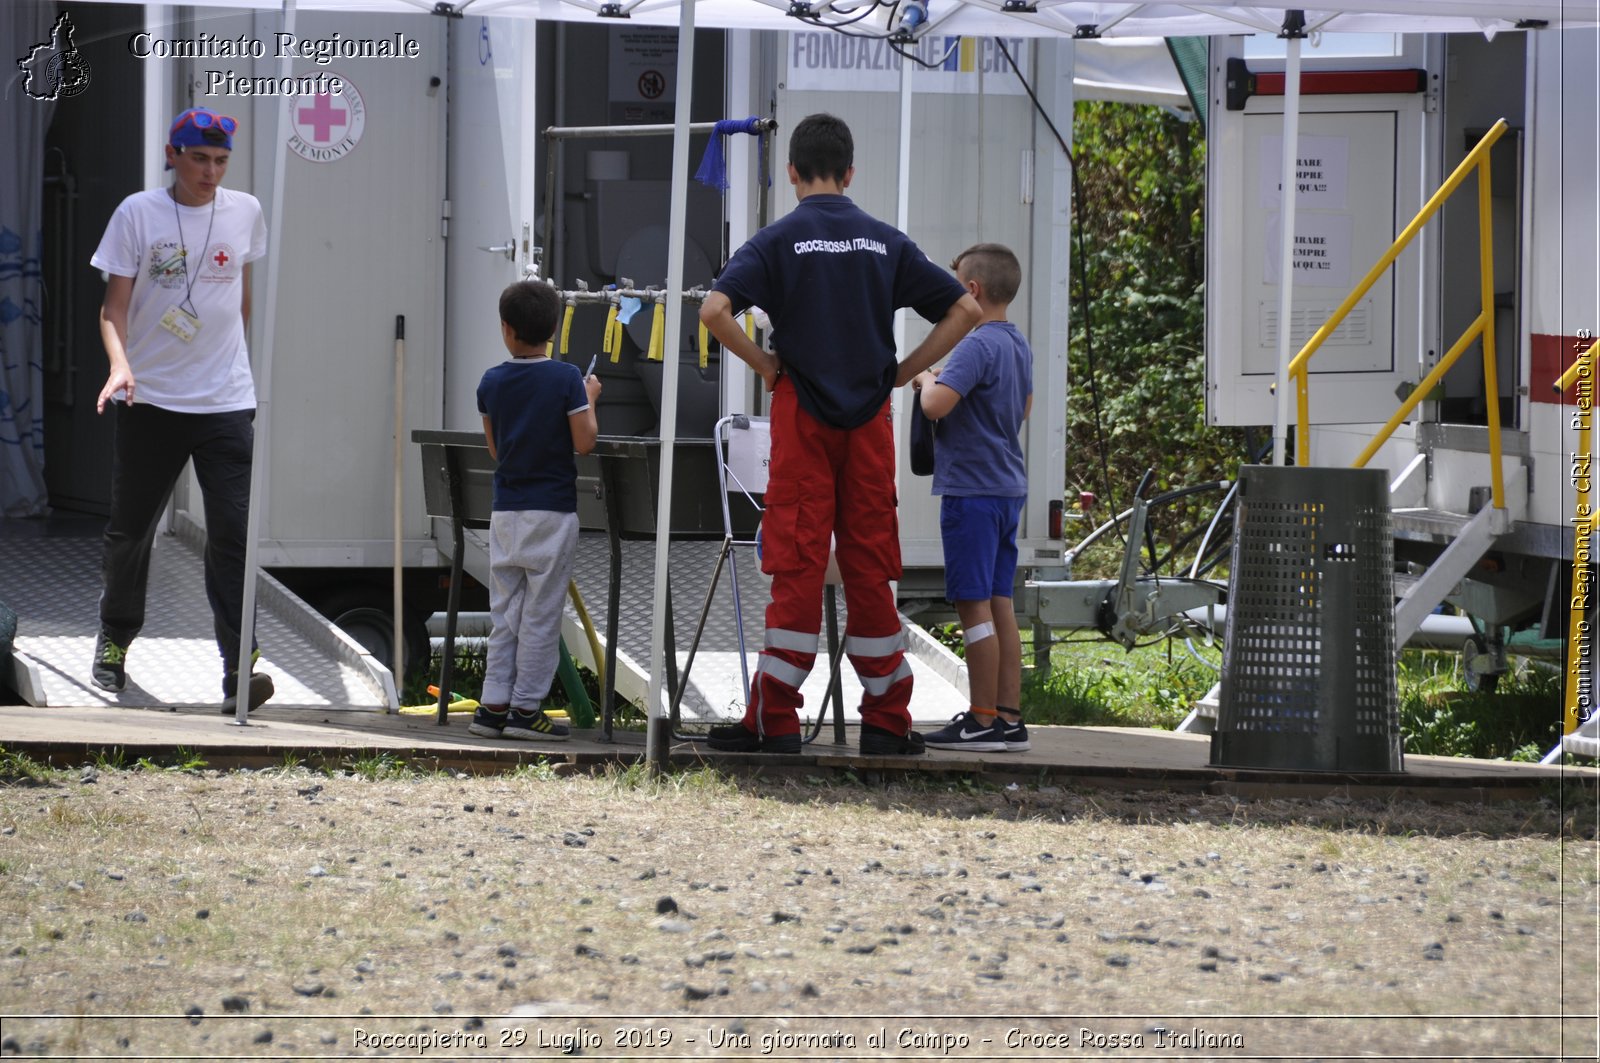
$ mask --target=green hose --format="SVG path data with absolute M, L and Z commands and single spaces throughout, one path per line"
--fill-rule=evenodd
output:
M 559 656 L 557 674 L 569 700 L 569 711 L 574 727 L 586 729 L 591 728 L 597 723 L 595 713 L 583 684 L 580 674 L 567 649 L 563 638 L 558 644 Z

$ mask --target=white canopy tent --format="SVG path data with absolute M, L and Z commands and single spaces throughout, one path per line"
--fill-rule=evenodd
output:
M 1308 31 L 1410 33 L 1497 32 L 1519 28 L 1592 26 L 1599 20 L 1592 0 L 1353 0 L 1302 5 L 1273 2 L 1242 4 L 1210 0 L 1188 0 L 1182 3 L 1094 2 L 1082 0 L 1031 0 L 1032 11 L 1005 11 L 1005 0 L 931 0 L 926 26 L 951 35 L 1162 37 L 1277 32 L 1287 10 L 1303 10 Z M 602 17 L 602 7 L 624 14 L 635 25 L 680 26 L 685 18 L 681 0 L 624 0 L 615 4 L 586 0 L 461 0 L 445 6 L 465 15 L 580 21 Z M 700 28 L 790 30 L 799 25 L 787 0 L 695 0 L 692 20 Z M 298 10 L 361 13 L 430 13 L 441 6 L 428 0 L 296 0 Z M 287 6 L 271 0 L 211 0 L 205 7 L 272 10 Z M 859 0 L 840 0 L 839 14 L 856 13 L 867 4 Z M 829 5 L 813 1 L 809 8 L 826 21 Z M 177 7 L 177 0 L 151 0 L 149 6 Z M 142 0 L 90 0 L 94 2 L 136 3 Z M 881 28 L 889 7 L 874 17 Z
M 1306 5 L 1271 2 L 1243 4 L 1196 0 L 1180 3 L 1086 2 L 1082 0 L 901 0 L 884 4 L 851 28 L 856 32 L 890 32 L 903 26 L 914 35 L 1107 38 L 1207 36 L 1261 33 L 1279 35 L 1287 26 L 1300 28 L 1288 35 L 1285 100 L 1281 320 L 1288 320 L 1296 181 L 1291 180 L 1298 126 L 1300 33 L 1482 33 L 1600 25 L 1600 0 L 1353 0 Z M 679 53 L 668 256 L 667 291 L 681 292 L 689 167 L 688 123 L 695 28 L 791 31 L 859 15 L 873 0 L 817 0 L 807 7 L 802 0 L 637 0 L 459 0 L 454 4 L 409 0 L 210 0 L 210 8 L 281 9 L 287 31 L 299 10 L 411 14 L 437 12 L 564 21 L 628 19 L 626 25 L 677 26 Z M 666 750 L 666 704 L 662 694 L 669 514 L 664 506 L 658 517 L 650 663 L 648 757 L 659 765 Z M 664 355 L 659 498 L 672 498 L 679 351 L 670 343 Z M 266 439 L 271 430 L 271 317 L 256 358 L 262 414 L 256 424 L 257 493 L 265 479 Z M 1281 462 L 1287 415 L 1288 328 L 1280 331 L 1278 410 L 1274 433 Z M 253 503 L 241 660 L 251 651 L 257 504 Z M 681 335 L 682 300 L 667 299 L 665 335 Z M 274 196 L 280 195 L 287 139 L 280 130 L 276 140 Z M 265 306 L 274 307 L 279 257 L 268 255 Z M 282 211 L 270 212 L 270 247 L 278 246 Z M 909 109 L 903 97 L 901 138 L 904 142 Z M 150 6 L 179 6 L 175 0 L 153 0 Z M 907 12 L 925 1 L 926 7 L 908 21 Z M 792 13 L 802 9 L 815 20 L 805 22 Z M 902 97 L 909 95 L 910 78 L 902 78 Z M 242 699 L 237 722 L 247 723 Z

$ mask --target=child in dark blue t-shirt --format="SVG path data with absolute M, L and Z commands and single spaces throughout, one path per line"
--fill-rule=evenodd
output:
M 1027 489 L 1026 469 L 1019 439 L 1021 426 L 1031 410 L 1033 356 L 1027 341 L 1006 315 L 1021 284 L 1021 269 L 1015 254 L 1002 244 L 983 243 L 962 252 L 953 264 L 958 279 L 975 298 L 982 312 L 979 324 L 955 346 L 943 371 L 923 371 L 913 381 L 923 413 L 940 424 L 932 489 L 941 499 L 941 529 L 946 567 L 946 597 L 955 604 L 963 629 L 970 688 L 970 708 L 942 729 L 924 736 L 928 747 L 988 751 L 1020 751 L 1030 747 L 1020 712 L 1020 638 L 1012 601 L 1018 554 L 1016 538 Z
M 492 626 L 481 698 L 468 731 L 479 736 L 527 739 L 566 739 L 569 728 L 552 720 L 541 710 L 558 662 L 562 602 L 571 576 L 578 538 L 575 453 L 590 453 L 598 436 L 594 407 L 602 388 L 597 376 L 584 377 L 575 365 L 551 360 L 547 353 L 561 307 L 559 294 L 548 283 L 525 281 L 506 287 L 499 304 L 503 340 L 512 359 L 488 369 L 478 386 L 477 399 L 490 454 L 497 459 L 490 532 L 490 593 Z

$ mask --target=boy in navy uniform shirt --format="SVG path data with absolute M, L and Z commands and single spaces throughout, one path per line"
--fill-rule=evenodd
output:
M 575 453 L 590 453 L 598 436 L 594 407 L 602 388 L 597 376 L 584 377 L 575 365 L 549 359 L 548 348 L 561 308 L 560 297 L 548 283 L 524 281 L 506 287 L 499 304 L 503 340 L 512 358 L 487 370 L 476 392 L 488 449 L 498 462 L 494 478 L 490 538 L 491 629 L 481 699 L 468 731 L 486 737 L 558 740 L 568 738 L 569 728 L 550 719 L 541 708 L 557 665 L 563 600 L 572 572 L 578 537 Z
M 983 311 L 979 325 L 955 347 L 943 371 L 920 373 L 913 383 L 924 414 L 941 423 L 932 484 L 933 494 L 941 496 L 941 527 L 946 567 L 946 597 L 955 604 L 963 629 L 972 706 L 944 728 L 925 737 L 928 747 L 978 751 L 1020 751 L 1030 746 L 1020 714 L 1020 637 L 1013 607 L 1013 589 L 1018 557 L 1016 537 L 1027 488 L 1026 469 L 1019 439 L 1021 426 L 1031 410 L 1033 356 L 1027 341 L 1007 318 L 1007 309 L 1020 287 L 1021 269 L 1015 254 L 1002 244 L 977 244 L 959 255 L 952 268 Z
M 774 579 L 763 648 L 742 723 L 712 728 L 708 743 L 713 749 L 788 753 L 800 749 L 800 689 L 815 660 L 821 623 L 822 590 L 832 536 L 849 610 L 844 648 L 863 685 L 861 751 L 869 755 L 922 753 L 921 737 L 910 730 L 912 679 L 891 582 L 901 575 L 890 393 L 939 360 L 979 318 L 978 305 L 946 271 L 933 264 L 902 232 L 862 212 L 843 194 L 853 176 L 853 141 L 847 125 L 835 116 L 817 113 L 798 122 L 791 137 L 788 170 L 799 203 L 794 211 L 761 230 L 734 254 L 702 306 L 701 319 L 724 347 L 751 366 L 770 389 L 772 450 L 763 527 L 762 568 Z M 935 327 L 904 362 L 897 362 L 892 317 L 898 307 L 912 307 Z M 734 313 L 759 305 L 771 318 L 773 353 L 761 349 L 736 325 Z

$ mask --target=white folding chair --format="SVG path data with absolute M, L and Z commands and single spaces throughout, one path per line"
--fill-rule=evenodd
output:
M 760 498 L 766 492 L 770 445 L 770 419 L 738 414 L 719 419 L 712 437 L 715 445 L 725 535 L 669 715 L 675 738 L 683 740 L 704 739 L 703 735 L 676 735 L 681 698 L 712 607 L 724 562 L 729 570 L 743 696 L 748 697 L 750 686 L 748 658 L 735 547 L 759 547 L 759 516 L 765 511 Z M 830 547 L 824 602 L 830 665 L 829 683 L 823 697 L 824 712 L 819 712 L 803 742 L 812 742 L 820 731 L 828 702 L 833 703 L 835 740 L 841 744 L 845 741 L 836 598 L 835 588 L 842 582 Z M 736 526 L 746 526 L 751 513 L 757 518 L 757 530 L 745 539 L 735 531 Z

